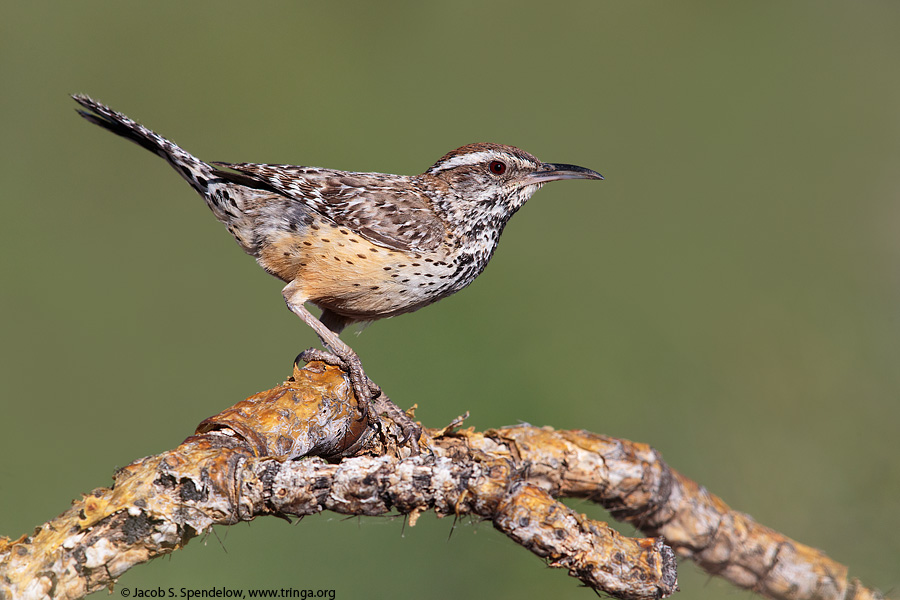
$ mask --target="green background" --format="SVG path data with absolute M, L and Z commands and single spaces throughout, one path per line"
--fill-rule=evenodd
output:
M 546 161 L 575 163 L 601 171 L 606 182 L 555 182 L 539 192 L 511 223 L 488 270 L 471 288 L 428 309 L 346 334 L 372 376 L 402 406 L 419 403 L 418 418 L 435 427 L 470 409 L 476 429 L 520 422 L 584 429 L 651 443 L 671 464 L 760 521 L 842 560 L 868 585 L 888 589 L 900 582 L 900 112 L 900 3 L 778 0 L 750 2 L 197 2 L 7 2 L 0 11 L 2 274 L 0 286 L 0 533 L 16 537 L 67 508 L 70 499 L 108 482 L 116 466 L 174 447 L 204 418 L 287 377 L 295 354 L 317 340 L 282 304 L 279 283 L 253 264 L 183 181 L 158 158 L 79 119 L 67 93 L 90 93 L 209 160 L 273 162 L 416 174 L 452 148 L 478 140 L 518 145 Z M 413 529 L 392 518 L 349 519 L 326 513 L 290 526 L 273 518 L 224 529 L 122 577 L 119 587 L 280 587 L 336 589 L 338 598 L 594 597 L 590 592 L 481 523 L 424 516 Z M 682 599 L 745 596 L 685 563 L 680 572 Z M 578 500 L 569 504 L 599 519 L 604 511 Z

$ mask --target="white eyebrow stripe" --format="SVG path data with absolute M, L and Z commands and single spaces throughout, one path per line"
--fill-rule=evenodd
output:
M 450 159 L 438 165 L 436 165 L 430 169 L 430 173 L 434 173 L 464 165 L 470 165 L 485 162 L 489 159 L 497 157 L 497 153 L 493 151 L 480 151 L 478 152 L 461 154 Z

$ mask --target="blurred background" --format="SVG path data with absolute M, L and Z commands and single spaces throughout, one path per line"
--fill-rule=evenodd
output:
M 477 140 L 516 144 L 546 161 L 576 163 L 602 172 L 606 182 L 558 182 L 540 191 L 509 225 L 493 262 L 472 287 L 431 307 L 344 336 L 358 351 L 370 375 L 402 406 L 419 403 L 418 418 L 437 427 L 467 410 L 476 429 L 519 423 L 580 428 L 652 444 L 670 464 L 763 523 L 825 551 L 867 584 L 886 590 L 900 583 L 900 79 L 900 3 L 886 1 L 628 2 L 277 3 L 273 2 L 124 3 L 87 0 L 75 3 L 5 3 L 0 20 L 2 234 L 0 306 L 0 534 L 17 537 L 69 507 L 70 499 L 110 482 L 114 468 L 176 446 L 206 417 L 289 376 L 294 355 L 318 341 L 283 305 L 279 283 L 247 258 L 190 188 L 160 159 L 77 118 L 69 93 L 85 92 L 149 126 L 206 160 L 273 162 L 409 174 L 422 172 L 449 149 Z M 413 529 L 396 518 L 351 519 L 325 513 L 292 526 L 271 518 L 224 529 L 121 577 L 119 587 L 286 587 L 336 590 L 339 598 L 592 597 L 592 593 L 494 531 L 489 524 L 424 516 Z M 683 598 L 718 598 L 736 591 L 685 562 L 679 571 Z M 585 501 L 569 504 L 600 520 L 606 513 Z

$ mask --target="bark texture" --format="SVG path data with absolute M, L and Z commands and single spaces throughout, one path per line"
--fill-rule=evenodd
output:
M 769 598 L 789 600 L 861 600 L 882 597 L 847 575 L 847 568 L 817 551 L 756 523 L 751 517 L 731 510 L 723 501 L 669 467 L 650 446 L 581 431 L 561 431 L 524 425 L 482 432 L 457 429 L 462 419 L 441 430 L 427 430 L 417 454 L 397 444 L 398 428 L 387 419 L 377 434 L 363 425 L 348 383 L 339 369 L 315 362 L 295 371 L 290 381 L 241 402 L 200 424 L 195 434 L 171 451 L 138 460 L 116 472 L 113 488 L 95 488 L 64 513 L 16 540 L 0 537 L 0 598 L 77 598 L 115 583 L 116 578 L 133 566 L 178 549 L 214 525 L 229 525 L 263 516 L 302 516 L 327 510 L 349 515 L 407 514 L 412 526 L 425 510 L 444 515 L 471 515 L 490 520 L 496 529 L 556 567 L 564 568 L 588 587 L 617 598 L 641 600 L 667 597 L 677 590 L 675 552 L 698 563 L 705 570 Z M 562 497 L 584 498 L 603 505 L 618 519 L 631 523 L 651 537 L 630 539 L 556 501 Z

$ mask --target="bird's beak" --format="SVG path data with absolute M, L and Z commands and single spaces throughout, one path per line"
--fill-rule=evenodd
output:
M 579 166 L 567 164 L 547 163 L 543 163 L 540 169 L 531 173 L 524 178 L 524 185 L 542 184 L 551 181 L 567 179 L 591 179 L 600 180 L 604 179 L 602 175 L 595 171 Z

